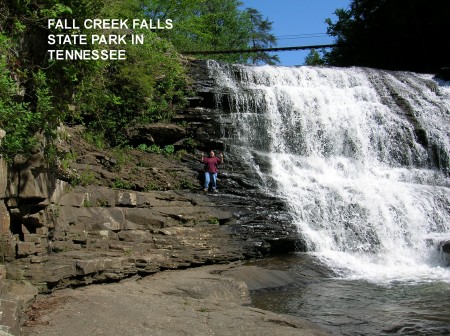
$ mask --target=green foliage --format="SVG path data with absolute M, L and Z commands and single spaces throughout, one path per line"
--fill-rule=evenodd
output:
M 137 163 L 137 167 L 149 168 L 150 167 L 149 163 L 148 163 L 144 161 L 140 161 Z
M 29 152 L 32 138 L 36 131 L 43 131 L 47 138 L 52 135 L 60 121 L 67 120 L 71 122 L 85 123 L 95 143 L 100 147 L 104 147 L 106 142 L 112 145 L 123 145 L 126 141 L 124 130 L 130 123 L 151 122 L 155 120 L 168 120 L 186 101 L 187 77 L 181 60 L 169 41 L 160 38 L 150 31 L 134 31 L 133 34 L 143 34 L 146 42 L 142 45 L 124 44 L 128 58 L 126 62 L 102 61 L 49 61 L 47 53 L 47 36 L 51 33 L 74 33 L 74 31 L 47 27 L 47 18 L 77 19 L 78 24 L 87 18 L 145 18 L 141 0 L 124 1 L 116 0 L 107 1 L 101 0 L 32 0 L 25 2 L 8 2 L 0 8 L 0 26 L 6 35 L 10 37 L 8 46 L 4 44 L 6 38 L 3 34 L 0 40 L 2 55 L 7 54 L 11 59 L 3 58 L 1 64 L 2 92 L 8 92 L 8 100 L 2 99 L 2 106 L 5 110 L 1 116 L 18 125 L 13 132 L 3 120 L 1 126 L 7 128 L 9 136 L 5 141 L 4 149 L 14 154 L 20 152 Z M 16 92 L 20 87 L 17 83 L 28 83 L 24 102 L 16 102 L 11 91 L 17 86 Z M 91 46 L 62 45 L 56 48 L 91 48 Z M 90 35 L 100 32 L 82 29 L 76 32 Z M 103 48 L 115 48 L 114 44 Z M 8 117 L 16 114 L 14 120 Z M 16 71 L 12 71 L 11 67 L 17 67 Z M 69 110 L 68 104 L 74 108 Z
M 174 154 L 175 152 L 175 147 L 172 145 L 167 145 L 162 148 L 156 144 L 152 144 L 151 146 L 147 146 L 146 144 L 141 144 L 137 146 L 137 149 L 148 152 L 152 153 L 161 154 L 168 154 L 166 155 Z
M 103 0 L 31 0 L 27 1 L 6 1 L 4 6 L 0 10 L 0 26 L 3 32 L 12 39 L 13 43 L 9 55 L 15 59 L 15 66 L 20 69 L 18 80 L 30 84 L 29 88 L 37 87 L 29 81 L 33 81 L 33 75 L 39 68 L 45 73 L 47 84 L 52 92 L 53 99 L 53 106 L 63 113 L 69 101 L 70 102 L 78 80 L 90 71 L 91 66 L 90 62 L 81 62 L 61 61 L 55 62 L 48 59 L 47 48 L 48 50 L 47 38 L 49 33 L 74 33 L 74 31 L 52 28 L 48 30 L 47 23 L 48 18 L 76 19 L 80 22 L 86 18 L 97 17 L 100 9 L 103 5 Z M 29 92 L 27 96 L 34 108 L 33 92 Z M 60 48 L 78 48 L 80 47 L 64 45 Z
M 164 153 L 167 154 L 174 154 L 175 150 L 175 147 L 172 145 L 166 145 L 163 150 Z
M 124 249 L 123 252 L 125 256 L 129 256 L 133 255 L 134 252 L 133 249 L 129 248 L 131 249 Z
M 113 148 L 111 154 L 112 154 L 113 162 L 114 162 L 112 167 L 111 168 L 112 171 L 116 172 L 120 172 L 124 165 L 126 165 L 130 160 L 130 156 L 129 149 L 127 148 L 115 147 L 117 148 Z
M 103 199 L 99 198 L 98 200 L 97 198 L 96 205 L 98 207 L 109 207 L 109 200 L 107 199 Z
M 186 179 L 182 179 L 179 183 L 179 189 L 186 189 L 191 190 L 195 188 L 195 187 L 192 181 Z
M 97 180 L 95 177 L 95 173 L 89 170 L 85 170 L 87 171 L 82 171 L 81 173 L 72 175 L 70 178 L 70 182 L 71 186 L 75 187 L 76 186 L 84 186 L 93 185 L 95 184 Z
M 272 27 L 272 23 L 266 17 L 265 20 L 260 12 L 253 8 L 247 8 L 244 13 L 248 16 L 249 21 L 251 22 L 250 29 L 250 47 L 257 49 L 266 48 L 275 46 L 277 41 L 274 35 L 270 33 Z M 256 64 L 268 64 L 273 65 L 279 63 L 279 59 L 277 55 L 271 55 L 265 52 L 258 52 L 249 54 L 249 62 Z
M 83 132 L 83 137 L 86 142 L 99 148 L 99 149 L 103 149 L 107 147 L 105 138 L 104 134 L 100 132 L 96 132 L 89 130 L 90 131 Z
M 143 18 L 143 8 L 141 7 L 145 1 L 137 0 L 129 0 L 125 1 L 121 0 L 108 0 L 105 6 L 102 7 L 101 12 L 102 16 L 106 18 L 117 18 L 122 19 L 139 18 Z
M 135 123 L 146 123 L 158 120 L 169 120 L 174 115 L 175 111 L 186 104 L 187 76 L 181 60 L 169 42 L 158 37 L 150 31 L 136 32 L 136 34 L 141 33 L 145 36 L 145 45 L 126 45 L 127 55 L 127 61 L 118 63 L 106 62 L 97 65 L 97 71 L 84 79 L 79 85 L 79 89 L 75 97 L 75 103 L 78 107 L 78 113 L 83 118 L 89 117 L 88 128 L 93 131 L 104 134 L 111 145 L 122 145 L 126 143 L 125 128 L 129 125 Z
M 170 40 L 179 51 L 210 51 L 240 49 L 271 46 L 276 43 L 275 37 L 270 32 L 272 23 L 268 19 L 263 19 L 261 14 L 257 10 L 250 8 L 241 10 L 242 2 L 234 0 L 146 0 L 145 5 L 146 11 L 152 19 L 163 19 L 170 18 L 174 20 L 175 29 L 159 32 L 160 35 Z M 227 62 L 260 63 L 273 63 L 278 62 L 277 56 L 271 56 L 266 53 L 250 53 L 246 54 L 220 54 L 197 56 L 203 58 L 213 58 Z
M 118 189 L 126 189 L 130 190 L 133 189 L 134 185 L 131 183 L 127 181 L 123 180 L 119 178 L 113 182 L 112 187 Z
M 57 165 L 59 162 L 59 157 L 60 153 L 58 150 L 57 145 L 56 147 L 53 143 L 49 143 L 51 144 L 48 144 L 45 152 L 45 158 L 49 164 L 53 165 Z
M 60 161 L 60 168 L 61 168 L 63 172 L 68 172 L 70 168 L 72 163 L 76 160 L 77 156 L 77 154 L 72 152 L 68 152 L 66 153 L 65 153 Z
M 144 44 L 133 44 L 129 43 L 120 47 L 126 50 L 127 58 L 126 62 L 101 61 L 91 62 L 91 71 L 78 83 L 78 89 L 74 102 L 77 107 L 76 115 L 87 121 L 87 125 L 90 130 L 104 135 L 106 140 L 113 146 L 126 144 L 125 128 L 130 124 L 152 122 L 156 120 L 168 120 L 174 115 L 175 111 L 186 104 L 187 84 L 187 76 L 181 60 L 170 42 L 159 37 L 154 33 L 148 30 L 133 30 L 134 34 L 144 35 Z M 144 18 L 145 9 L 141 5 L 143 1 L 137 0 L 128 1 L 112 0 L 101 9 L 101 16 L 109 18 Z
M 190 137 L 188 137 L 184 142 L 184 143 L 189 149 L 193 149 L 197 147 L 197 142 L 194 138 Z
M 83 206 L 88 208 L 92 206 L 91 201 L 89 199 L 85 198 L 83 201 Z
M 179 149 L 181 150 L 176 151 L 175 156 L 176 159 L 180 160 L 189 153 L 184 149 Z
M 71 8 L 67 6 L 63 5 L 65 4 L 56 3 L 53 7 L 49 8 L 44 8 L 41 10 L 41 14 L 43 17 L 54 18 L 58 18 L 63 16 L 67 14 L 73 14 L 73 12 Z
M 324 65 L 325 63 L 325 62 L 321 57 L 319 53 L 316 49 L 311 49 L 309 53 L 305 58 L 304 64 L 307 65 L 311 66 Z
M 189 93 L 189 82 L 183 61 L 177 51 L 198 49 L 213 50 L 268 46 L 275 44 L 274 36 L 270 34 L 271 23 L 255 10 L 241 9 L 242 3 L 237 0 L 76 0 L 31 0 L 27 1 L 5 1 L 0 6 L 0 125 L 8 134 L 2 143 L 2 152 L 10 157 L 20 153 L 29 154 L 36 148 L 37 135 L 45 137 L 47 157 L 56 162 L 59 154 L 51 143 L 61 122 L 80 123 L 86 126 L 85 139 L 100 148 L 127 145 L 126 128 L 131 124 L 148 123 L 161 120 L 169 121 L 179 109 L 185 106 Z M 48 57 L 48 35 L 56 33 L 93 35 L 101 32 L 93 30 L 75 30 L 47 27 L 48 18 L 76 19 L 79 24 L 87 18 L 117 18 L 174 19 L 174 29 L 154 32 L 147 30 L 134 30 L 133 34 L 143 34 L 145 43 L 141 45 L 128 43 L 119 47 L 126 49 L 127 60 L 123 62 L 115 61 L 51 61 Z M 276 57 L 262 54 L 252 54 L 219 56 L 223 60 L 237 62 L 270 63 L 276 61 Z M 156 153 L 175 154 L 175 149 L 169 146 L 163 147 L 151 146 L 145 150 Z M 66 45 L 54 46 L 59 49 L 88 49 L 94 47 L 89 45 Z M 113 45 L 101 48 L 117 48 Z
M 211 217 L 206 221 L 210 224 L 217 225 L 219 224 L 219 219 L 216 217 Z
M 148 182 L 144 189 L 145 192 L 152 191 L 162 190 L 163 189 L 156 184 L 157 183 L 150 181 L 152 182 Z
M 80 183 L 82 186 L 86 186 L 95 184 L 96 180 L 94 172 L 90 171 L 83 171 L 80 175 Z
M 55 113 L 55 109 L 52 102 L 52 98 L 51 91 L 48 85 L 46 76 L 42 70 L 38 70 L 33 76 L 33 80 L 35 87 L 36 103 L 35 110 L 35 114 L 42 122 L 41 126 L 46 136 L 51 137 L 55 136 L 56 127 L 60 124 L 63 116 L 59 113 Z
M 14 74 L 7 67 L 8 60 L 6 54 L 11 46 L 11 41 L 4 35 L 0 33 L 0 127 L 6 131 L 6 136 L 2 141 L 2 153 L 7 157 L 11 157 L 17 154 L 30 152 L 37 142 L 34 136 L 39 129 L 41 124 L 41 115 L 32 111 L 27 103 L 21 101 L 19 93 L 20 88 L 13 79 Z
M 448 35 L 450 18 L 450 2 L 446 0 L 387 0 L 383 1 L 363 0 L 352 0 L 348 9 L 336 9 L 337 22 L 326 19 L 328 26 L 327 33 L 335 37 L 338 46 L 325 54 L 325 59 L 328 64 L 342 66 L 356 65 L 397 70 L 407 70 L 421 72 L 432 72 L 449 65 L 448 55 L 441 50 L 443 41 L 442 37 Z
M 162 149 L 157 145 L 156 144 L 152 144 L 151 146 L 147 148 L 147 151 L 151 153 L 161 154 L 162 153 Z
M 147 151 L 148 146 L 145 144 L 141 144 L 137 146 L 137 150 L 138 149 L 142 151 Z
M 2 151 L 11 157 L 17 154 L 30 154 L 37 143 L 36 134 L 41 133 L 46 137 L 46 150 L 52 151 L 51 141 L 55 136 L 56 127 L 65 119 L 67 104 L 71 101 L 77 78 L 80 78 L 89 67 L 88 63 L 58 62 L 49 62 L 47 55 L 47 35 L 58 30 L 49 30 L 46 26 L 47 18 L 66 18 L 75 17 L 79 19 L 95 16 L 100 0 L 63 1 L 55 0 L 31 0 L 29 1 L 7 1 L 0 6 L 0 26 L 1 30 L 0 39 L 0 93 L 0 126 L 7 131 L 7 137 L 2 144 Z M 53 154 L 45 156 L 52 158 Z

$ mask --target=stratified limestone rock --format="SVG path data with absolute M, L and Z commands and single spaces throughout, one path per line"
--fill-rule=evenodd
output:
M 130 127 L 126 130 L 128 138 L 132 144 L 137 145 L 144 144 L 149 145 L 153 144 L 162 145 L 168 145 L 173 144 L 180 140 L 186 136 L 186 130 L 182 127 L 172 124 L 156 123 L 154 124 L 150 124 L 138 125 Z
M 43 200 L 54 198 L 56 197 L 55 193 L 61 193 L 61 188 L 58 184 L 62 183 L 51 170 L 47 168 L 47 163 L 46 163 L 42 153 L 38 153 L 26 158 L 21 156 L 17 156 L 14 161 L 8 172 L 8 178 L 7 195 L 10 197 L 17 197 L 22 199 Z
M 6 195 L 7 179 L 7 167 L 6 160 L 0 156 L 0 237 L 4 236 L 9 234 L 10 221 L 10 217 L 4 202 L 4 199 Z M 1 140 L 6 134 L 4 130 L 0 129 L 0 143 L 1 145 Z
M 118 160 L 98 149 L 83 147 L 71 168 L 75 175 L 83 171 L 95 172 L 95 179 L 101 179 L 104 186 L 71 187 L 59 178 L 38 152 L 29 159 L 18 157 L 6 176 L 6 169 L 0 169 L 0 226 L 7 234 L 2 240 L 0 252 L 5 261 L 6 278 L 31 282 L 42 294 L 67 287 L 115 281 L 130 277 L 148 275 L 162 270 L 183 268 L 260 257 L 272 252 L 292 252 L 298 243 L 296 229 L 283 203 L 258 189 L 259 182 L 257 176 L 250 176 L 240 158 L 228 153 L 219 173 L 219 194 L 206 194 L 195 190 L 195 184 L 202 175 L 202 164 L 192 155 L 184 155 L 180 160 L 160 160 L 156 154 L 133 150 L 132 169 L 126 170 L 135 177 L 129 180 L 126 173 L 121 177 Z M 204 64 L 200 62 L 196 64 L 200 70 L 196 76 L 205 82 L 197 84 L 199 96 L 191 100 L 191 106 L 177 116 L 177 122 L 185 122 L 189 127 L 162 124 L 141 126 L 129 130 L 134 145 L 155 143 L 159 145 L 173 144 L 180 148 L 207 150 L 225 148 L 223 134 L 230 134 L 233 125 L 226 122 L 229 111 L 216 109 L 213 89 Z M 107 188 L 120 179 L 131 183 L 135 191 Z M 68 143 L 67 147 L 79 145 L 75 140 Z M 190 190 L 161 190 L 184 187 Z M 140 192 L 154 189 L 159 191 Z
M 0 199 L 0 236 L 8 235 L 9 234 L 10 222 L 10 218 L 9 213 L 4 203 L 4 199 Z
M 34 243 L 26 242 L 18 242 L 17 247 L 17 252 L 18 256 L 26 256 L 31 255 L 35 253 L 35 245 Z
M 264 220 L 263 211 L 255 212 L 238 197 L 221 195 L 220 200 L 225 206 L 218 206 L 210 196 L 186 191 L 156 191 L 145 193 L 110 189 L 103 187 L 75 187 L 62 196 L 60 202 L 49 207 L 55 218 L 55 223 L 51 226 L 32 227 L 28 225 L 22 225 L 23 241 L 16 240 L 15 245 L 18 259 L 7 265 L 8 277 L 29 280 L 44 292 L 58 288 L 117 280 L 132 276 L 149 274 L 165 269 L 175 269 L 214 263 L 227 262 L 261 255 L 270 251 L 271 241 L 278 241 L 281 237 L 275 225 L 270 231 L 265 231 L 262 225 L 258 224 L 260 232 L 250 229 L 238 222 L 245 219 Z M 259 198 L 259 204 L 265 200 Z M 257 232 L 259 238 L 253 235 Z

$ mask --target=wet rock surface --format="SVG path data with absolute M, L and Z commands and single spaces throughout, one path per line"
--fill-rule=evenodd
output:
M 27 313 L 30 317 L 23 329 L 23 335 L 93 335 L 97 334 L 120 335 L 253 335 L 300 335 L 316 336 L 328 334 L 308 322 L 295 317 L 273 313 L 248 306 L 250 302 L 248 287 L 244 281 L 237 279 L 227 273 L 240 274 L 240 266 L 233 264 L 227 265 L 216 265 L 181 271 L 169 271 L 139 279 L 132 279 L 115 284 L 97 285 L 75 290 L 69 289 L 58 291 L 48 297 L 38 299 Z M 260 270 L 244 267 L 245 274 L 251 278 L 255 278 Z M 279 275 L 271 277 L 267 275 L 263 278 L 269 283 L 274 279 L 279 282 Z
M 445 261 L 448 266 L 450 266 L 450 240 L 444 240 L 439 243 L 438 247 L 440 251 L 442 259 Z

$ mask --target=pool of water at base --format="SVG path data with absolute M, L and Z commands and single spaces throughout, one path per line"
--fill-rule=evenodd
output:
M 252 302 L 255 307 L 279 313 L 288 314 L 300 317 L 316 324 L 336 335 L 450 335 L 450 283 L 441 282 L 425 283 L 410 283 L 400 282 L 380 285 L 363 281 L 346 280 L 334 277 L 332 272 L 309 255 L 300 253 L 286 256 L 278 256 L 252 262 L 251 264 L 269 269 L 287 272 L 295 280 L 290 284 L 282 287 L 251 291 Z

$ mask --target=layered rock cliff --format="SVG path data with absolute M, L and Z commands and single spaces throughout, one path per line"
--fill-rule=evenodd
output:
M 61 139 L 61 148 L 75 157 L 65 170 L 47 164 L 39 151 L 27 160 L 19 158 L 9 165 L 6 178 L 6 163 L 2 161 L 1 178 L 1 224 L 2 232 L 1 251 L 6 279 L 28 281 L 43 292 L 65 287 L 85 285 L 90 283 L 115 281 L 135 275 L 146 275 L 166 269 L 182 268 L 259 257 L 269 253 L 294 251 L 298 242 L 296 231 L 287 212 L 281 202 L 265 194 L 259 189 L 256 177 L 247 176 L 240 158 L 227 155 L 227 122 L 227 111 L 218 109 L 214 97 L 214 89 L 204 62 L 193 62 L 190 67 L 197 96 L 190 100 L 190 105 L 176 117 L 176 125 L 162 125 L 153 129 L 146 129 L 147 140 L 139 139 L 140 130 L 127 130 L 137 142 L 145 141 L 161 146 L 172 145 L 177 149 L 185 149 L 181 157 L 164 157 L 135 150 L 128 153 L 127 161 L 119 170 L 116 159 L 107 152 L 97 148 L 94 152 L 76 142 L 76 131 Z M 201 150 L 225 150 L 226 161 L 219 175 L 220 193 L 212 195 L 201 192 L 202 164 L 198 161 Z M 76 186 L 68 184 L 68 173 L 86 178 Z M 132 157 L 134 152 L 141 156 L 137 161 Z

